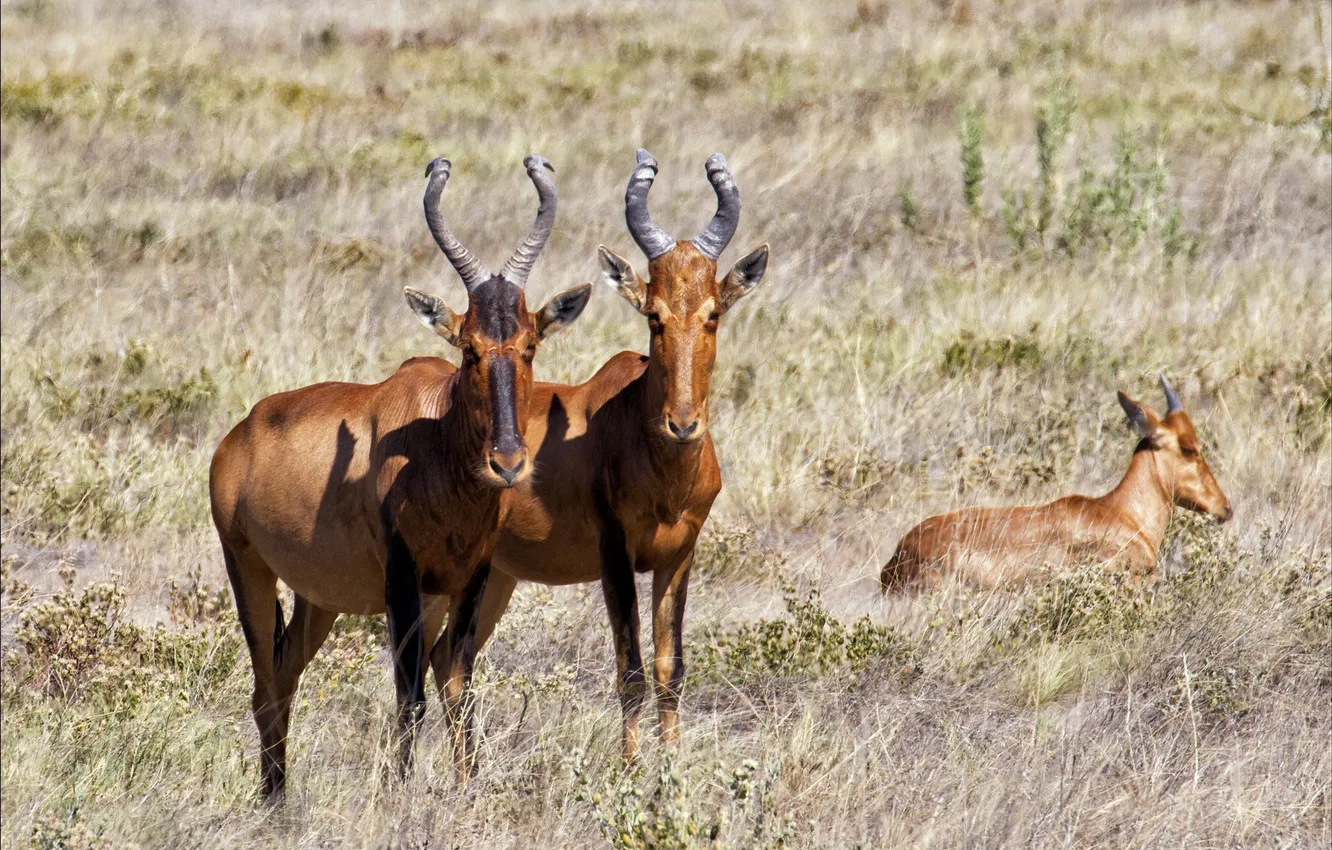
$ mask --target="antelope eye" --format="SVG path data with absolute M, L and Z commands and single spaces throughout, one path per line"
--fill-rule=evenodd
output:
M 1200 454 L 1196 448 L 1188 447 L 1181 447 L 1181 454 L 1186 458 L 1195 458 Z
M 707 327 L 714 329 L 718 326 L 721 313 L 714 311 L 709 316 L 706 323 Z
M 649 313 L 647 317 L 650 328 L 654 331 L 660 330 L 661 326 L 660 316 L 656 313 Z
M 479 362 L 479 356 L 475 350 L 470 347 L 463 348 L 463 358 L 464 362 L 473 365 Z

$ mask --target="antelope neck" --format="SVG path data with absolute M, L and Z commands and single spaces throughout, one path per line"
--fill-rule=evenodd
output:
M 1137 533 L 1158 553 L 1173 510 L 1173 480 L 1168 480 L 1155 452 L 1149 448 L 1141 448 L 1134 453 L 1129 467 L 1121 481 L 1112 491 L 1101 498 L 1102 502 L 1116 509 L 1136 526 Z

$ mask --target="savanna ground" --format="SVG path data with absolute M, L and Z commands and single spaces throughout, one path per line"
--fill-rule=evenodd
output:
M 3 636 L 2 839 L 5 847 L 640 846 L 1326 846 L 1332 839 L 1332 515 L 1332 157 L 1328 3 L 1000 2 L 641 4 L 378 4 L 336 15 L 325 5 L 23 1 L 3 4 Z M 322 380 L 379 381 L 411 354 L 452 354 L 418 326 L 399 293 L 408 284 L 464 298 L 421 220 L 422 166 L 437 154 L 456 164 L 444 205 L 462 239 L 492 265 L 511 252 L 536 208 L 520 159 L 541 151 L 557 165 L 560 221 L 531 281 L 535 298 L 597 275 L 594 247 L 603 242 L 646 268 L 623 227 L 622 191 L 640 143 L 663 163 L 650 203 L 658 224 L 689 239 L 715 209 L 701 164 L 716 149 L 729 156 L 746 206 L 723 266 L 764 240 L 773 253 L 765 284 L 723 320 L 712 416 L 726 481 L 701 543 L 686 626 L 689 673 L 683 745 L 673 757 L 651 743 L 638 770 L 620 768 L 612 651 L 597 587 L 523 587 L 478 670 L 484 763 L 480 780 L 458 787 L 437 703 L 406 786 L 387 779 L 392 686 L 379 620 L 346 618 L 307 674 L 294 715 L 291 794 L 280 814 L 256 806 L 257 737 L 248 711 L 250 676 L 207 507 L 206 466 L 218 439 L 263 395 Z M 1012 504 L 1110 488 L 1134 446 L 1114 389 L 1163 407 L 1154 375 L 1172 374 L 1238 515 L 1224 528 L 1177 513 L 1152 587 L 1130 588 L 1098 568 L 1058 573 L 1026 590 L 881 599 L 875 577 L 898 535 L 929 514 L 967 503 Z M 617 350 L 646 347 L 646 323 L 600 287 L 584 318 L 538 355 L 539 379 L 581 381 Z

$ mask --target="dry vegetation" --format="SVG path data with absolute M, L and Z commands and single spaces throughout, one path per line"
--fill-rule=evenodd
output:
M 295 4 L 17 0 L 3 4 L 3 753 L 0 839 L 6 847 L 641 846 L 1327 846 L 1332 839 L 1332 515 L 1332 167 L 1327 3 L 997 2 L 643 4 L 376 4 L 340 15 Z M 651 745 L 638 771 L 620 769 L 612 652 L 597 588 L 524 587 L 479 668 L 484 770 L 479 782 L 457 787 L 437 706 L 409 783 L 385 780 L 392 687 L 378 620 L 346 618 L 305 677 L 295 715 L 292 787 L 285 812 L 259 810 L 248 669 L 207 510 L 206 463 L 223 433 L 264 394 L 326 379 L 378 381 L 410 354 L 448 353 L 418 327 L 399 294 L 408 283 L 463 297 L 421 221 L 422 165 L 439 153 L 456 163 L 447 203 L 458 233 L 491 263 L 508 254 L 534 208 L 520 158 L 539 150 L 557 165 L 561 216 L 532 282 L 540 295 L 595 276 L 597 243 L 636 257 L 623 226 L 622 191 L 639 143 L 662 160 L 652 211 L 662 226 L 688 237 L 714 209 L 701 164 L 714 149 L 727 153 L 746 201 L 740 232 L 722 264 L 763 240 L 774 246 L 767 282 L 723 324 L 712 416 L 726 483 L 704 536 L 687 625 L 689 674 L 683 747 L 672 757 Z M 1151 376 L 1164 367 L 1175 377 L 1238 517 L 1223 529 L 1180 515 L 1166 543 L 1158 586 L 1139 592 L 1091 569 L 1012 594 L 940 593 L 882 601 L 874 579 L 897 537 L 925 515 L 966 503 L 1016 503 L 1108 488 L 1124 470 L 1133 443 L 1113 398 L 1116 386 L 1160 404 Z M 538 378 L 579 381 L 616 351 L 646 345 L 645 323 L 603 290 L 578 325 L 538 357 Z

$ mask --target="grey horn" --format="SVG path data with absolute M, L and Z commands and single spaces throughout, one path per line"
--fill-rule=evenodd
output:
M 632 237 L 650 261 L 674 249 L 676 241 L 653 223 L 648 212 L 647 196 L 658 169 L 658 164 L 654 157 L 643 148 L 636 151 L 637 164 L 631 176 L 625 193 L 626 223 Z
M 433 238 L 459 274 L 469 292 L 491 277 L 490 270 L 457 240 L 440 210 L 440 198 L 450 175 L 451 163 L 447 158 L 437 157 L 426 166 L 427 186 L 424 197 L 424 207 L 427 223 Z
M 717 260 L 730 242 L 737 229 L 741 210 L 740 194 L 723 154 L 715 153 L 706 160 L 705 167 L 708 179 L 715 191 L 718 202 L 717 212 L 704 230 L 692 243 L 711 260 Z
M 538 193 L 539 205 L 535 220 L 529 233 L 500 271 L 500 275 L 519 287 L 525 287 L 528 276 L 538 256 L 544 247 L 553 227 L 557 209 L 557 196 L 555 186 L 550 174 L 554 172 L 553 165 L 543 156 L 534 154 L 524 158 L 524 166 Z
M 1173 413 L 1183 409 L 1179 396 L 1163 372 L 1160 374 L 1160 382 L 1167 401 L 1167 413 Z

